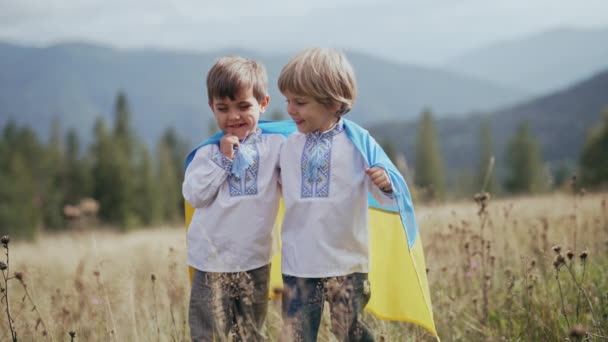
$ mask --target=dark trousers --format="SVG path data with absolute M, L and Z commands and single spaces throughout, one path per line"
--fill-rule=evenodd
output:
M 240 341 L 265 341 L 266 337 L 263 332 L 263 325 L 267 315 L 270 271 L 270 264 L 260 268 L 244 272 L 226 273 L 205 272 L 196 270 L 193 278 L 189 309 L 189 322 L 192 341 L 214 341 L 215 334 L 215 341 L 235 340 Z
M 324 301 L 328 302 L 330 307 L 331 327 L 332 332 L 339 341 L 374 341 L 374 336 L 361 320 L 361 313 L 368 302 L 371 294 L 367 273 L 354 273 L 344 276 L 321 278 L 303 278 L 283 275 L 284 287 L 282 301 L 283 330 L 281 334 L 281 339 L 289 341 L 316 341 L 324 306 Z

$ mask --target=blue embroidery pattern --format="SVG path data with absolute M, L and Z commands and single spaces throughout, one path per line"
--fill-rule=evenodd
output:
M 320 198 L 329 196 L 331 167 L 331 149 L 334 136 L 343 131 L 343 126 L 340 122 L 327 132 L 321 133 L 315 131 L 306 135 L 306 140 L 301 159 L 301 198 Z
M 232 174 L 228 175 L 229 194 L 233 197 L 237 196 L 254 195 L 258 194 L 258 176 L 260 156 L 257 142 L 261 141 L 261 131 L 259 130 L 243 140 L 242 144 L 247 144 L 253 152 L 252 158 L 254 162 L 246 169 L 243 177 L 238 177 Z M 230 172 L 231 168 L 226 171 Z
M 226 157 L 220 152 L 219 147 L 218 145 L 217 148 L 215 148 L 211 158 L 213 162 L 226 171 L 230 172 L 231 170 L 233 161 Z

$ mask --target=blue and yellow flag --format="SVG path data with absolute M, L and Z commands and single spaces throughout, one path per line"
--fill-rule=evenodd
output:
M 387 320 L 412 322 L 421 326 L 433 334 L 437 336 L 433 315 L 422 245 L 416 221 L 412 199 L 405 180 L 383 150 L 367 131 L 351 121 L 343 119 L 346 134 L 362 155 L 370 167 L 377 166 L 384 168 L 390 176 L 396 205 L 392 207 L 380 206 L 371 195 L 369 195 L 370 253 L 371 264 L 369 276 L 372 296 L 366 308 L 380 319 Z M 259 126 L 264 134 L 282 134 L 287 136 L 296 130 L 293 121 L 269 122 L 260 121 Z M 280 252 L 272 258 L 271 279 L 271 296 L 274 289 L 282 287 Z M 210 144 L 218 143 L 223 134 L 218 133 L 194 149 L 189 155 L 186 161 L 186 169 L 198 148 Z M 190 225 L 194 209 L 185 201 L 185 210 L 186 228 Z M 283 205 L 279 212 L 278 222 L 282 222 L 283 212 Z

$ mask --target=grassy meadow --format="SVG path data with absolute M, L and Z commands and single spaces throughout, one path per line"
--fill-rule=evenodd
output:
M 538 197 L 527 197 L 496 200 L 480 198 L 475 201 L 423 206 L 417 208 L 436 323 L 442 341 L 527 341 L 608 340 L 608 194 L 578 195 L 557 194 Z M 185 230 L 181 227 L 159 227 L 122 234 L 98 230 L 84 230 L 56 235 L 42 235 L 33 243 L 8 242 L 8 263 L 4 252 L 0 258 L 8 267 L 0 281 L 2 288 L 8 287 L 1 298 L 8 297 L 8 307 L 18 339 L 22 341 L 188 341 L 187 310 L 189 285 L 185 265 Z M 378 341 L 403 341 L 434 340 L 426 331 L 409 324 L 381 321 L 366 313 L 366 320 L 376 333 Z M 279 302 L 272 301 L 267 323 L 268 335 L 275 340 L 281 325 Z M 0 315 L 0 341 L 11 341 L 11 332 L 6 312 L 7 302 L 2 300 Z M 320 340 L 332 341 L 326 316 L 321 327 Z

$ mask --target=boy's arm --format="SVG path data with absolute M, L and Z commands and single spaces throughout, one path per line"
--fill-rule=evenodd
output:
M 281 137 L 279 144 L 279 147 L 278 152 L 279 156 L 277 159 L 276 167 L 278 175 L 278 177 L 277 181 L 279 185 L 279 187 L 282 191 L 282 182 L 281 165 L 281 161 L 283 157 L 283 152 L 286 140 L 288 140 L 284 137 Z
M 202 148 L 197 151 L 195 156 L 186 170 L 184 181 L 182 187 L 182 193 L 185 200 L 195 208 L 200 208 L 209 205 L 215 198 L 221 185 L 225 182 L 230 172 L 232 165 L 232 160 L 222 155 L 217 147 L 212 145 L 210 148 Z
M 368 190 L 379 204 L 383 206 L 392 206 L 396 204 L 394 199 L 392 187 L 388 173 L 383 168 L 377 167 L 373 167 L 365 170 L 368 177 Z

